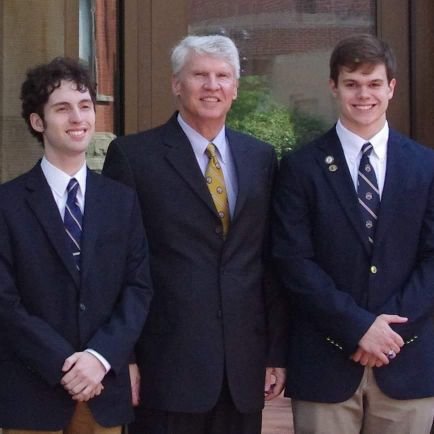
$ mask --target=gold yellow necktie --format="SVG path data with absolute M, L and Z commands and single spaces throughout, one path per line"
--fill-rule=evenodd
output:
M 223 172 L 220 164 L 217 158 L 215 144 L 209 143 L 205 152 L 209 159 L 205 174 L 206 181 L 216 208 L 221 220 L 223 228 L 223 233 L 226 237 L 229 228 L 230 220 L 230 214 L 227 193 L 225 185 Z

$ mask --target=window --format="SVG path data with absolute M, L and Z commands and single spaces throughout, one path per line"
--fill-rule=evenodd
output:
M 310 1 L 256 0 L 189 0 L 189 33 L 198 34 L 220 33 L 232 37 L 240 50 L 242 70 L 239 97 L 233 106 L 228 120 L 229 125 L 257 136 L 275 145 L 279 153 L 294 148 L 320 134 L 333 124 L 337 117 L 333 100 L 328 89 L 328 62 L 331 50 L 339 39 L 354 32 L 376 33 L 376 15 L 375 0 L 314 0 Z
M 119 85 L 118 34 L 118 0 L 80 0 L 79 7 L 79 57 L 89 65 L 97 84 L 97 102 L 96 133 L 92 142 L 89 147 L 87 155 L 88 166 L 100 171 L 108 145 L 120 129 L 120 107 L 117 89 Z

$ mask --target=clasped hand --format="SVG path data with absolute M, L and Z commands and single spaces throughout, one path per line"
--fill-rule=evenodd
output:
M 409 319 L 396 315 L 392 315 L 382 314 L 377 317 L 368 330 L 359 342 L 359 347 L 351 357 L 354 362 L 359 363 L 364 366 L 375 367 L 380 367 L 389 364 L 392 358 L 387 354 L 398 354 L 404 344 L 402 337 L 391 329 L 390 324 L 397 323 L 404 323 Z
M 61 383 L 65 390 L 71 395 L 73 400 L 81 402 L 89 400 L 96 396 L 100 395 L 104 388 L 101 382 L 106 374 L 105 368 L 99 360 L 95 356 L 88 352 L 76 352 L 65 360 L 62 370 L 66 374 L 61 378 Z

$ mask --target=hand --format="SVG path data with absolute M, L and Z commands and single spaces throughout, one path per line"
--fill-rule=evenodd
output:
M 355 353 L 350 357 L 354 362 L 359 363 L 363 366 L 374 367 L 380 367 L 384 365 L 383 361 L 368 353 L 359 347 Z
M 89 352 L 76 352 L 66 359 L 62 368 L 62 371 L 66 373 L 61 380 L 61 383 L 65 389 L 72 395 L 72 399 L 78 401 L 87 401 L 95 396 L 99 395 L 103 389 L 101 382 L 106 373 L 105 368 L 99 360 Z
M 280 368 L 266 367 L 265 379 L 264 396 L 265 401 L 269 401 L 280 395 L 284 387 L 286 378 L 286 369 Z
M 389 359 L 386 354 L 392 350 L 397 354 L 400 352 L 400 348 L 404 345 L 404 342 L 400 335 L 392 330 L 389 324 L 396 323 L 404 323 L 409 319 L 396 315 L 392 315 L 382 314 L 377 317 L 368 330 L 359 342 L 359 347 L 365 352 L 379 360 L 384 364 L 388 365 Z
M 129 367 L 129 371 L 131 384 L 132 398 L 132 405 L 134 406 L 138 406 L 140 401 L 140 382 L 141 378 L 139 369 L 137 364 L 130 364 Z

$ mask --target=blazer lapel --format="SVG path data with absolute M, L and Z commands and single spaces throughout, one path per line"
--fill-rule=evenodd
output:
M 227 129 L 226 132 L 235 167 L 235 171 L 237 176 L 238 189 L 234 213 L 232 221 L 235 222 L 245 202 L 248 195 L 248 192 L 252 185 L 251 182 L 255 175 L 252 171 L 253 165 L 247 163 L 247 155 L 248 147 L 245 141 L 234 135 L 231 130 Z
M 369 253 L 371 249 L 363 224 L 359 207 L 358 200 L 353 181 L 349 172 L 344 153 L 334 127 L 327 134 L 324 140 L 319 146 L 321 151 L 318 155 L 317 160 L 323 172 L 325 177 L 331 186 L 341 206 L 359 237 L 367 252 Z
M 401 199 L 407 187 L 406 180 L 414 178 L 410 175 L 419 169 L 412 164 L 413 159 L 406 156 L 405 143 L 390 129 L 387 152 L 387 161 L 386 174 L 380 206 L 379 218 L 376 230 L 375 239 L 375 248 L 379 245 L 389 229 L 397 210 L 406 202 Z
M 177 122 L 176 114 L 168 121 L 166 133 L 164 138 L 167 149 L 166 158 L 168 162 L 204 203 L 215 215 L 218 215 L 211 196 L 197 161 L 190 143 L 188 139 Z
M 86 182 L 85 205 L 83 220 L 83 229 L 81 245 L 81 278 L 83 282 L 92 264 L 92 259 L 96 253 L 95 250 L 96 241 L 100 231 L 101 221 L 105 216 L 103 198 L 103 191 L 101 188 L 102 179 L 88 168 Z
M 79 287 L 79 276 L 73 258 L 66 240 L 66 236 L 63 222 L 49 186 L 44 176 L 39 163 L 29 172 L 26 187 L 29 193 L 27 200 L 30 207 L 39 221 L 52 245 L 75 282 Z

